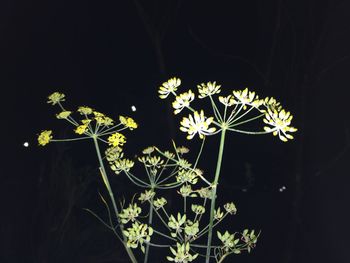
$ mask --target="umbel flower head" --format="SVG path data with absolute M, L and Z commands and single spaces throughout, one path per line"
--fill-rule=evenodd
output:
M 159 88 L 158 92 L 160 95 L 158 96 L 162 99 L 163 99 L 167 98 L 170 93 L 172 93 L 176 92 L 178 86 L 179 87 L 181 84 L 181 80 L 178 78 L 174 78 L 176 77 L 169 79 L 168 81 L 163 83 L 161 87 Z
M 205 98 L 205 97 L 213 95 L 221 92 L 220 87 L 221 89 L 221 85 L 216 85 L 216 82 L 209 82 L 206 84 L 203 83 L 197 86 L 198 87 L 198 91 L 200 95 L 197 97 L 201 98 Z
M 119 146 L 123 146 L 124 145 L 126 141 L 126 137 L 122 134 L 117 132 L 108 137 L 108 141 L 109 145 L 111 145 L 115 147 Z
M 272 132 L 274 136 L 278 135 L 281 140 L 285 142 L 289 139 L 293 139 L 294 137 L 286 132 L 295 132 L 298 130 L 295 128 L 290 126 L 293 116 L 289 113 L 291 112 L 287 112 L 283 109 L 279 111 L 276 109 L 272 110 L 268 108 L 267 112 L 265 113 L 265 117 L 263 121 L 267 124 L 272 126 L 273 127 L 265 126 L 264 129 L 267 132 Z
M 258 96 L 256 96 L 255 92 L 247 90 L 249 89 L 247 88 L 246 88 L 242 91 L 243 90 L 233 91 L 233 93 L 234 97 L 239 101 L 234 103 L 238 104 L 238 103 L 242 104 L 244 111 L 247 107 L 247 105 L 257 105 L 257 107 L 260 103 Z
M 47 103 L 54 105 L 62 101 L 65 101 L 65 95 L 63 93 L 56 92 L 52 93 L 49 97 L 48 95 L 48 99 Z
M 187 139 L 191 139 L 198 133 L 199 137 L 203 140 L 204 136 L 209 135 L 214 133 L 216 129 L 215 127 L 209 127 L 210 125 L 213 121 L 213 117 L 206 118 L 204 115 L 204 111 L 202 109 L 199 114 L 196 110 L 193 115 L 192 117 L 191 113 L 188 118 L 184 117 L 180 124 L 181 124 L 180 130 L 188 133 Z
M 131 130 L 136 129 L 138 126 L 136 122 L 130 117 L 128 117 L 120 116 L 119 119 L 121 123 L 122 124 L 126 127 L 130 129 Z
M 45 130 L 41 132 L 38 137 L 38 141 L 39 145 L 44 146 L 50 142 L 52 138 L 52 131 L 50 130 Z
M 189 91 L 181 94 L 177 96 L 176 96 L 175 100 L 172 104 L 173 108 L 175 109 L 174 113 L 177 114 L 181 112 L 185 107 L 189 107 L 190 103 L 191 102 L 193 101 L 195 97 L 194 93 L 190 90 Z

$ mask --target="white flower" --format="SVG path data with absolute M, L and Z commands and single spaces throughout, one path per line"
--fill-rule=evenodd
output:
M 283 109 L 278 112 L 276 109 L 272 111 L 272 110 L 268 108 L 263 121 L 267 124 L 272 126 L 274 127 L 269 127 L 267 126 L 263 128 L 267 132 L 272 132 L 274 136 L 278 135 L 281 140 L 285 142 L 289 139 L 293 139 L 294 137 L 286 132 L 296 132 L 297 130 L 296 128 L 292 127 L 290 127 L 291 121 L 293 117 L 290 113 L 291 112 L 287 112 Z
M 220 96 L 218 97 L 220 98 L 218 98 L 221 103 L 228 107 L 232 106 L 234 104 L 234 100 L 231 95 L 230 95 L 226 97 Z
M 255 92 L 249 91 L 246 87 L 243 91 L 239 90 L 237 91 L 233 91 L 233 95 L 237 98 L 238 102 L 233 102 L 238 104 L 238 103 L 242 104 L 244 110 L 248 107 L 245 105 L 251 105 L 255 107 L 259 104 L 260 104 L 260 101 L 258 100 L 258 96 L 255 95 Z
M 169 94 L 174 92 L 178 89 L 176 88 L 181 85 L 181 80 L 178 78 L 175 77 L 168 80 L 168 81 L 163 83 L 161 87 L 159 88 L 158 92 L 160 95 L 158 96 L 162 99 L 163 99 L 167 98 Z
M 185 107 L 189 107 L 191 101 L 193 101 L 195 97 L 194 93 L 190 90 L 187 92 L 183 93 L 178 96 L 176 96 L 175 100 L 172 104 L 173 108 L 175 109 L 174 113 L 177 114 L 181 112 Z
M 216 128 L 214 127 L 209 128 L 209 126 L 213 121 L 213 117 L 206 118 L 202 109 L 199 114 L 196 110 L 193 116 L 190 114 L 188 118 L 184 117 L 180 124 L 181 124 L 180 130 L 188 133 L 187 139 L 192 139 L 197 132 L 199 136 L 202 140 L 206 135 L 210 135 L 215 132 Z
M 203 84 L 197 85 L 198 89 L 200 95 L 197 97 L 201 98 L 204 98 L 210 95 L 216 94 L 221 92 L 220 87 L 222 86 L 220 85 L 216 85 L 216 82 L 208 82 L 207 84 L 201 83 Z

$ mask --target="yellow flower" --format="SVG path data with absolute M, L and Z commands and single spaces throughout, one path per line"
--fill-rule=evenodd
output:
M 286 132 L 296 132 L 297 130 L 296 128 L 292 127 L 289 126 L 293 117 L 290 113 L 291 112 L 287 112 L 283 109 L 278 112 L 276 109 L 273 111 L 268 108 L 267 112 L 265 113 L 265 117 L 263 121 L 267 124 L 273 126 L 272 128 L 267 126 L 263 129 L 267 132 L 272 132 L 274 136 L 278 135 L 281 140 L 285 142 L 289 139 L 293 139 L 294 137 Z
M 112 126 L 114 124 L 114 120 L 112 118 L 105 116 L 103 121 L 103 125 L 108 126 Z
M 123 146 L 126 141 L 126 137 L 122 134 L 117 132 L 108 137 L 108 141 L 109 145 L 111 145 L 115 147 L 118 146 Z
M 177 89 L 177 87 L 181 85 L 181 80 L 178 78 L 175 77 L 168 80 L 168 81 L 163 83 L 161 87 L 159 88 L 158 92 L 160 95 L 158 96 L 162 99 L 163 99 L 167 98 L 170 93 L 174 93 Z
M 134 162 L 128 159 L 118 159 L 113 162 L 110 163 L 110 166 L 113 171 L 117 174 L 119 174 L 123 171 L 125 172 L 129 172 L 132 167 L 134 166 Z
M 244 110 L 248 107 L 245 105 L 251 105 L 255 107 L 255 106 L 260 104 L 260 102 L 258 96 L 255 95 L 255 92 L 249 91 L 247 87 L 243 90 L 233 91 L 233 95 L 235 96 L 238 101 L 236 102 L 235 100 L 235 103 L 240 104 L 242 104 Z
M 173 108 L 175 109 L 174 113 L 177 114 L 182 111 L 185 107 L 189 107 L 191 101 L 193 101 L 195 96 L 193 92 L 190 90 L 187 92 L 183 93 L 178 96 L 176 96 L 175 100 L 172 104 Z
M 47 144 L 51 141 L 52 137 L 52 131 L 50 130 L 45 130 L 43 131 L 42 131 L 38 137 L 38 141 L 39 145 L 43 146 Z
M 76 133 L 80 135 L 84 133 L 85 133 L 86 129 L 87 131 L 88 124 L 83 124 L 78 126 L 77 126 L 75 130 L 75 134 Z
M 84 115 L 89 115 L 93 113 L 93 109 L 89 107 L 84 106 L 80 106 L 77 111 L 81 114 Z
M 127 127 L 131 130 L 136 129 L 138 126 L 136 122 L 130 117 L 128 117 L 120 116 L 119 119 L 122 124 L 126 127 Z
M 213 117 L 206 118 L 202 109 L 199 114 L 196 110 L 194 113 L 194 117 L 190 114 L 188 118 L 184 117 L 180 124 L 181 124 L 180 130 L 188 133 L 187 139 L 192 139 L 197 132 L 199 136 L 202 140 L 206 135 L 210 135 L 216 131 L 215 127 L 213 127 L 209 128 L 209 126 L 213 121 Z
M 221 89 L 221 85 L 216 85 L 216 82 L 208 82 L 207 84 L 201 83 L 203 84 L 197 85 L 198 89 L 200 95 L 197 97 L 201 98 L 205 98 L 205 97 L 213 95 L 221 92 L 220 87 Z
M 113 125 L 114 121 L 109 117 L 106 116 L 102 113 L 95 111 L 93 111 L 93 113 L 95 117 L 96 118 L 94 118 L 96 122 L 100 125 L 110 126 Z
M 63 93 L 55 92 L 53 93 L 49 96 L 48 95 L 48 99 L 47 103 L 54 105 L 60 102 L 61 101 L 65 101 L 65 95 Z
M 282 110 L 282 106 L 281 106 L 280 102 L 278 102 L 272 97 L 267 97 L 263 100 L 263 104 L 266 108 L 271 110 L 272 111 L 276 110 L 278 111 Z M 263 109 L 260 111 L 265 112 L 268 110 Z
M 70 111 L 63 111 L 58 114 L 56 114 L 57 119 L 67 119 L 70 115 L 72 112 Z
M 87 125 L 93 120 L 89 119 L 85 119 L 81 120 L 82 123 Z

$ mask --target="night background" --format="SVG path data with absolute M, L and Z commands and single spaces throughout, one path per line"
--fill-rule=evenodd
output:
M 198 139 L 187 141 L 183 132 L 178 129 L 181 117 L 173 115 L 168 102 L 158 99 L 157 89 L 163 82 L 174 76 L 181 78 L 184 91 L 203 82 L 216 81 L 221 84 L 223 94 L 248 87 L 262 97 L 273 96 L 295 116 L 292 125 L 299 129 L 294 140 L 284 143 L 271 135 L 251 136 L 232 133 L 228 136 L 221 180 L 219 186 L 219 205 L 232 200 L 238 208 L 238 215 L 224 220 L 223 227 L 233 231 L 248 228 L 262 231 L 257 246 L 251 253 L 231 256 L 224 262 L 319 263 L 327 262 L 342 263 L 350 262 L 349 246 L 350 124 L 349 114 L 350 60 L 350 1 L 332 0 L 207 1 L 136 0 L 122 1 L 44 1 L 2 0 L 0 7 L 0 72 L 2 120 L 2 151 L 0 233 L 0 262 L 87 262 L 92 263 L 129 262 L 121 245 L 110 232 L 82 208 L 89 208 L 102 215 L 105 211 L 98 197 L 98 192 L 104 193 L 93 146 L 90 142 L 53 143 L 43 147 L 37 146 L 37 136 L 43 129 L 52 129 L 56 137 L 72 135 L 71 127 L 54 116 L 60 110 L 46 103 L 48 95 L 57 90 L 67 95 L 65 105 L 70 110 L 82 105 L 90 106 L 112 117 L 127 115 L 132 117 L 140 124 L 137 130 L 127 133 L 126 153 L 130 158 L 151 144 L 170 149 L 172 139 L 196 152 L 201 147 Z M 202 161 L 199 165 L 210 176 L 215 168 L 218 137 L 209 138 Z M 128 201 L 139 188 L 134 187 L 123 175 L 116 176 L 111 173 L 110 178 L 116 193 L 122 191 Z M 152 249 L 150 262 L 168 262 L 157 256 L 168 251 Z M 29 142 L 29 147 L 24 147 L 23 142 Z

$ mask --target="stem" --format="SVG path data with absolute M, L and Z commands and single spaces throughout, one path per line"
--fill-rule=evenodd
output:
M 223 155 L 225 139 L 226 129 L 222 129 L 220 141 L 220 145 L 219 150 L 217 163 L 214 181 L 213 183 L 212 190 L 211 208 L 210 213 L 210 219 L 208 231 L 207 249 L 206 254 L 206 261 L 204 262 L 208 263 L 210 262 L 211 250 L 212 235 L 213 225 L 215 206 L 216 197 L 217 185 L 219 180 L 221 168 L 222 159 Z
M 227 255 L 228 254 L 224 254 L 220 259 L 218 262 L 218 263 L 222 263 L 226 257 Z
M 111 187 L 108 179 L 100 151 L 97 139 L 97 136 L 93 136 L 94 143 L 97 155 L 99 162 L 100 168 L 103 178 L 105 184 L 110 196 L 110 198 L 112 202 L 113 208 L 115 212 L 116 217 L 119 223 L 119 213 Z M 126 237 L 123 232 L 124 228 L 124 224 L 119 224 L 119 226 L 122 235 L 123 243 L 124 246 L 127 252 L 130 259 L 133 263 L 137 263 L 137 261 L 133 253 L 129 247 L 127 247 L 126 242 Z
M 153 200 L 154 198 L 152 197 L 150 201 L 151 202 L 149 206 L 149 216 L 148 225 L 150 226 L 152 225 L 153 215 L 153 206 L 152 208 Z M 144 263 L 147 263 L 148 261 L 148 257 L 149 253 L 150 243 L 147 243 L 146 246 L 145 254 L 144 259 Z M 152 186 L 152 191 L 154 190 Z

